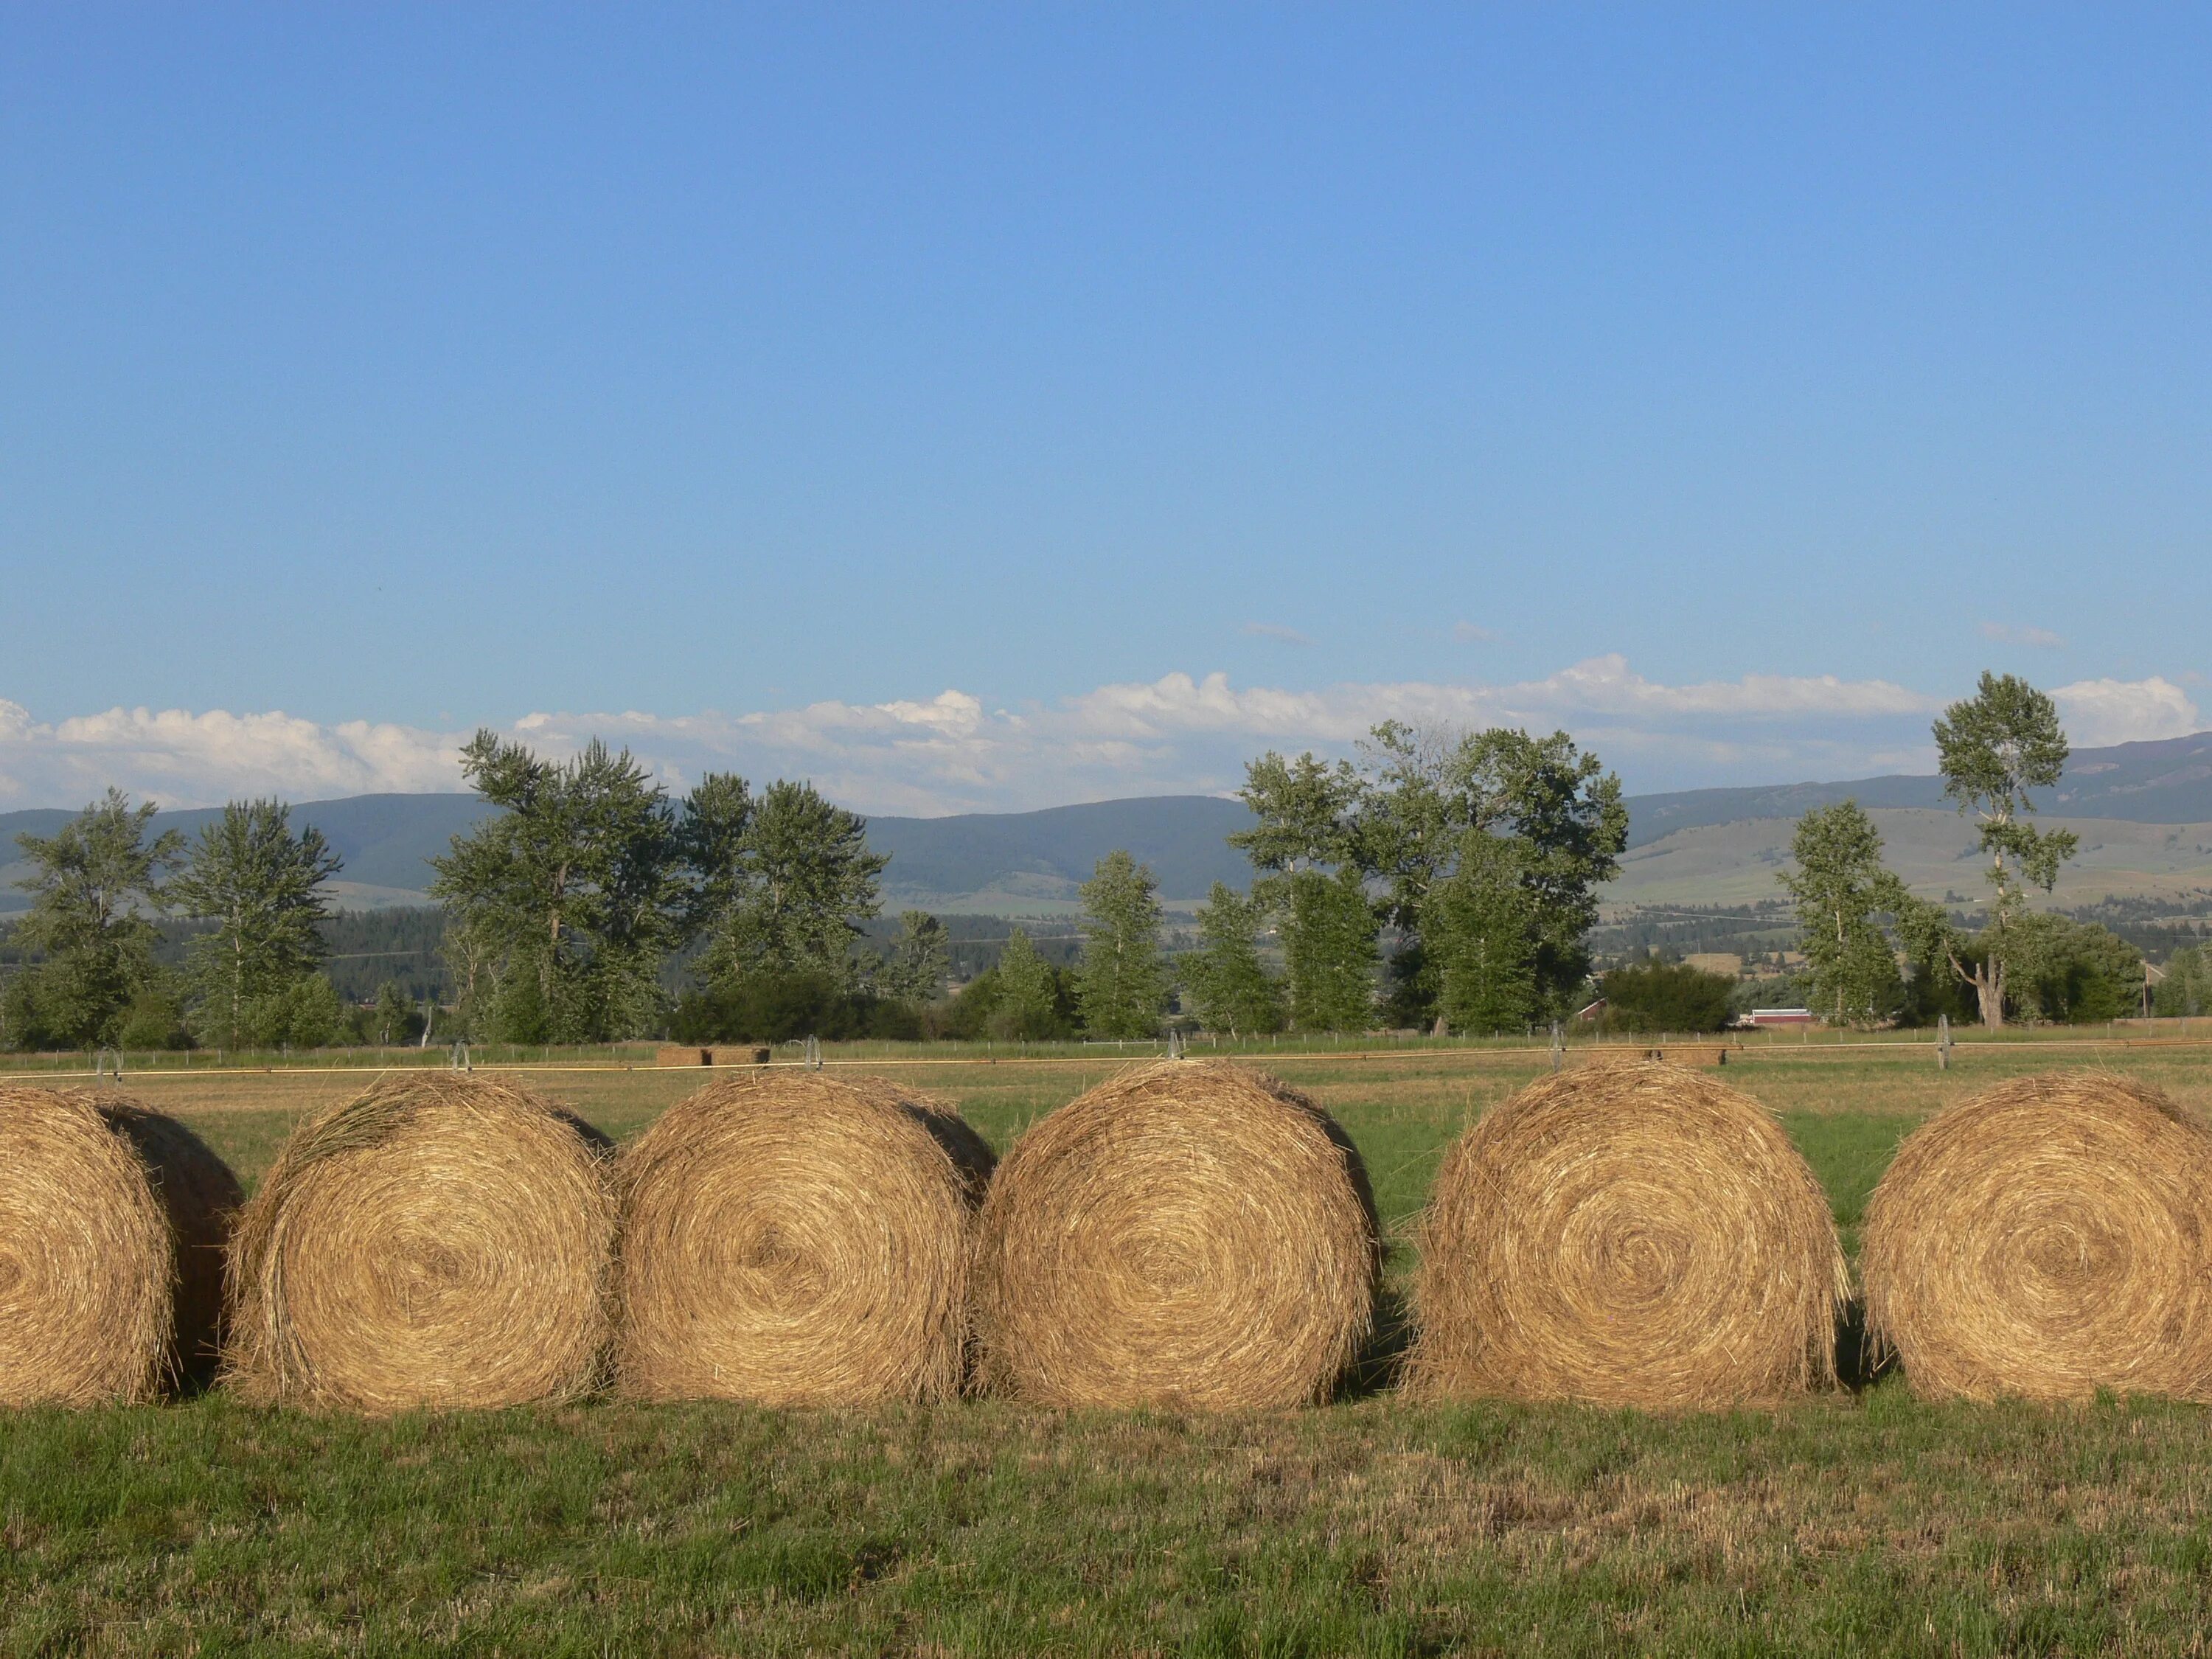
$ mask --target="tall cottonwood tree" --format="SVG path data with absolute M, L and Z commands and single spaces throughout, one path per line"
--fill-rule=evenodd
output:
M 1562 731 L 1540 738 L 1511 728 L 1457 732 L 1423 730 L 1390 720 L 1375 727 L 1364 744 L 1352 840 L 1362 865 L 1383 886 L 1383 916 L 1400 931 L 1401 1004 L 1407 1012 L 1424 1014 L 1442 993 L 1443 969 L 1431 946 L 1430 890 L 1453 876 L 1468 848 L 1486 859 L 1489 842 L 1468 839 L 1471 831 L 1512 843 L 1515 879 L 1522 892 L 1534 1012 L 1561 1012 L 1589 970 L 1584 937 L 1597 918 L 1599 887 L 1617 874 L 1629 827 L 1620 781 Z
M 1520 842 L 1480 829 L 1463 831 L 1449 872 L 1427 887 L 1418 912 L 1422 945 L 1437 981 L 1437 1008 L 1449 1027 L 1484 1035 L 1518 1029 L 1534 1018 L 1540 1001 L 1537 972 L 1537 932 L 1526 884 L 1525 852 Z
M 1262 907 L 1218 880 L 1197 915 L 1198 947 L 1182 960 L 1184 981 L 1199 1015 L 1209 1029 L 1234 1036 L 1272 1033 L 1282 1030 L 1285 1016 L 1282 983 L 1265 968 L 1257 940 L 1266 921 Z
M 1359 867 L 1347 862 L 1331 874 L 1310 867 L 1285 877 L 1288 892 L 1279 931 L 1286 959 L 1291 1024 L 1299 1031 L 1358 1031 L 1373 1024 L 1378 951 L 1376 920 Z
M 319 830 L 310 825 L 294 834 L 288 805 L 269 799 L 230 803 L 204 828 L 169 890 L 173 908 L 186 917 L 215 922 L 214 931 L 195 939 L 188 949 L 186 975 L 201 1039 L 227 1048 L 289 1036 L 291 1005 L 301 1000 L 300 983 L 316 975 L 326 954 L 320 927 L 331 912 L 326 884 L 343 866 Z
M 132 999 L 155 979 L 154 951 L 160 937 L 154 919 L 167 907 L 165 877 L 179 854 L 184 837 L 173 830 L 149 841 L 146 835 L 158 808 L 150 802 L 134 807 L 121 792 L 112 787 L 50 838 L 21 833 L 15 839 L 33 872 L 15 884 L 32 895 L 32 908 L 14 927 L 14 942 L 46 956 L 31 984 L 29 1000 L 44 1030 L 67 1046 L 88 1046 L 113 1041 Z
M 1892 1012 L 1902 990 L 1890 940 L 1878 921 L 1877 912 L 1905 913 L 1902 886 L 1884 866 L 1882 836 L 1855 799 L 1807 811 L 1792 834 L 1794 867 L 1777 876 L 1795 901 L 1800 937 L 1820 1013 L 1840 1024 L 1868 1025 Z
M 936 997 L 949 969 L 949 940 L 945 925 L 938 916 L 921 909 L 908 909 L 901 913 L 899 936 L 895 942 L 884 974 L 884 988 L 894 999 L 918 1006 Z
M 2021 921 L 2031 887 L 2051 891 L 2062 866 L 2078 848 L 2078 837 L 2069 830 L 2041 831 L 2029 821 L 2036 810 L 2029 791 L 2057 784 L 2070 751 L 2051 698 L 2018 677 L 1983 672 L 1974 697 L 1952 704 L 1932 726 L 1947 795 L 1978 820 L 1979 848 L 1991 860 L 1987 873 L 1993 896 L 1977 960 L 1966 961 L 1956 949 L 1947 950 L 1953 973 L 1973 988 L 1983 1024 L 1994 1030 L 2003 1024 L 2009 959 L 2016 952 L 2010 934 Z
M 1012 927 L 995 969 L 996 994 L 988 1024 L 994 1035 L 1007 1040 L 1033 1040 L 1050 1035 L 1055 1024 L 1056 1002 L 1053 969 L 1041 957 L 1024 929 Z
M 1361 795 L 1360 778 L 1347 763 L 1324 763 L 1309 752 L 1291 762 L 1271 751 L 1248 765 L 1246 787 L 1238 793 L 1258 819 L 1253 829 L 1228 836 L 1262 873 L 1251 890 L 1254 901 L 1277 921 L 1285 951 L 1290 1020 L 1299 1030 L 1361 1029 L 1370 1020 L 1377 922 L 1361 885 L 1362 869 L 1356 817 Z
M 482 730 L 462 752 L 463 771 L 479 794 L 504 811 L 453 840 L 448 855 L 431 860 L 437 874 L 429 890 L 447 904 L 488 1000 L 495 1034 L 519 1041 L 580 1042 L 639 1035 L 653 1028 L 661 1012 L 659 966 L 682 932 L 677 817 L 665 793 L 626 750 L 614 754 L 595 738 L 572 761 L 554 762 Z
M 868 850 L 865 818 L 828 802 L 810 783 L 778 781 L 754 798 L 742 778 L 718 774 L 705 779 L 686 803 L 684 838 L 694 875 L 690 918 L 709 939 L 700 971 L 710 985 L 726 985 L 754 975 L 820 974 L 848 988 L 859 973 L 852 946 L 861 935 L 860 922 L 880 913 L 879 878 L 890 858 Z
M 1077 923 L 1085 940 L 1075 977 L 1075 995 L 1086 1030 L 1101 1037 L 1141 1038 L 1156 1033 L 1170 987 L 1158 936 L 1164 915 L 1153 873 L 1125 850 L 1116 849 L 1097 862 L 1092 877 L 1079 889 L 1084 909 Z

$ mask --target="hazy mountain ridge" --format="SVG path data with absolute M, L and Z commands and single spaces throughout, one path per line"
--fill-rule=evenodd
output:
M 2037 793 L 2038 809 L 2047 815 L 2073 818 L 2111 818 L 2143 823 L 2184 824 L 2212 822 L 2212 732 L 2180 738 L 2076 750 L 2057 788 Z M 1632 797 L 1632 849 L 1681 830 L 1744 820 L 1797 817 L 1808 810 L 1853 798 L 1866 808 L 1929 808 L 1953 811 L 1939 777 L 1896 775 L 1833 783 L 1807 782 L 1762 787 L 1714 788 Z
M 1225 836 L 1252 823 L 1242 802 L 1207 795 L 1133 798 L 1013 813 L 869 819 L 870 844 L 892 856 L 884 880 L 886 906 L 1016 914 L 1067 908 L 1099 856 L 1121 847 L 1153 868 L 1169 900 L 1201 899 L 1216 879 L 1242 887 L 1253 872 Z M 1978 891 L 1971 823 L 1957 816 L 1934 776 L 1893 775 L 1839 782 L 1694 790 L 1631 797 L 1630 854 L 1607 896 L 1612 903 L 1728 903 L 1776 893 L 1771 874 L 1787 858 L 1791 823 L 1807 810 L 1851 797 L 1876 814 L 1901 873 L 1930 896 Z M 2084 853 L 2067 873 L 2065 892 L 2182 890 L 2212 884 L 2212 732 L 2179 738 L 2079 750 L 2058 788 L 2045 793 L 2041 810 L 2082 833 Z M 473 794 L 370 795 L 295 805 L 295 823 L 318 826 L 346 862 L 338 897 L 349 908 L 422 902 L 430 875 L 426 861 L 489 811 Z M 15 833 L 52 834 L 72 815 L 59 808 L 0 812 L 0 911 L 22 908 L 27 898 L 11 884 L 30 869 L 13 854 Z M 217 808 L 161 813 L 155 824 L 195 834 Z
M 884 880 L 887 908 L 914 902 L 946 910 L 1048 911 L 1073 905 L 1076 888 L 1104 854 L 1122 847 L 1152 868 L 1169 899 L 1201 899 L 1218 878 L 1242 887 L 1253 874 L 1243 854 L 1226 845 L 1225 836 L 1253 821 L 1243 803 L 1206 795 L 1128 799 L 1007 814 L 971 814 L 942 818 L 873 817 L 867 823 L 871 846 L 892 856 Z M 292 822 L 320 829 L 345 864 L 337 887 L 341 904 L 351 908 L 422 902 L 432 873 L 426 861 L 491 811 L 474 794 L 374 795 L 295 804 Z M 0 812 L 0 912 L 21 909 L 28 898 L 12 884 L 32 872 L 27 862 L 15 855 L 17 833 L 51 836 L 74 815 L 59 808 Z M 220 808 L 164 811 L 155 818 L 155 833 L 177 827 L 193 837 Z

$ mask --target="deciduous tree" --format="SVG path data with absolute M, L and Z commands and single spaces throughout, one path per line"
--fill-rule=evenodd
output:
M 891 954 L 885 973 L 886 988 L 894 998 L 915 1006 L 929 1002 L 937 996 L 946 975 L 949 957 L 946 931 L 940 918 L 921 909 L 907 909 L 901 914 L 901 931 Z
M 1012 928 L 996 968 L 996 997 L 989 1024 L 994 1035 L 1007 1040 L 1036 1040 L 1051 1034 L 1056 1022 L 1053 973 L 1022 928 Z
M 1522 842 L 1472 828 L 1462 832 L 1449 874 L 1429 885 L 1419 904 L 1420 937 L 1429 963 L 1438 975 L 1438 1007 L 1449 1025 L 1463 1032 L 1490 1033 L 1519 1029 L 1534 1018 L 1540 1000 L 1536 970 L 1537 943 L 1525 872 Z
M 1300 1030 L 1364 1029 L 1371 1014 L 1377 921 L 1363 889 L 1356 815 L 1360 796 L 1359 777 L 1347 763 L 1327 765 L 1309 753 L 1291 763 L 1272 751 L 1248 765 L 1248 779 L 1240 794 L 1259 819 L 1254 829 L 1229 836 L 1263 873 L 1251 890 L 1255 901 L 1277 920 L 1285 950 L 1291 1020 Z
M 1619 781 L 1562 731 L 1540 738 L 1511 728 L 1458 732 L 1418 730 L 1398 721 L 1376 726 L 1364 744 L 1353 836 L 1362 866 L 1384 884 L 1384 915 L 1399 929 L 1413 983 L 1400 989 L 1408 1012 L 1419 1014 L 1441 994 L 1443 969 L 1424 934 L 1425 909 L 1431 886 L 1451 877 L 1463 848 L 1472 830 L 1514 843 L 1531 945 L 1530 968 L 1537 1008 L 1559 1013 L 1589 973 L 1589 957 L 1583 940 L 1597 917 L 1597 890 L 1617 873 L 1629 823 Z
M 1882 863 L 1883 842 L 1878 829 L 1854 799 L 1806 812 L 1793 832 L 1794 866 L 1777 877 L 1795 899 L 1801 942 L 1821 1014 L 1840 1024 L 1868 1025 L 1894 1011 L 1902 990 L 1891 944 L 1877 921 L 1877 912 L 1896 909 L 1899 885 Z
M 1993 895 L 1979 960 L 1970 964 L 1951 952 L 1952 970 L 1975 991 L 1983 1024 L 1993 1030 L 2003 1024 L 2011 931 L 2021 916 L 2031 886 L 2050 891 L 2063 863 L 2075 852 L 2079 839 L 2071 830 L 2040 831 L 2029 820 L 2036 810 L 2029 791 L 2057 785 L 2070 750 L 2051 699 L 2018 677 L 1983 672 L 1975 697 L 1951 705 L 1932 727 L 1948 795 L 1979 820 L 1979 848 L 1992 860 L 1988 872 Z
M 653 1028 L 662 1009 L 659 966 L 681 931 L 678 823 L 663 791 L 626 750 L 612 754 L 596 738 L 571 762 L 550 762 L 483 730 L 463 751 L 464 772 L 480 795 L 504 811 L 454 841 L 448 855 L 431 860 L 438 874 L 429 890 L 447 903 L 489 984 L 492 1034 L 518 1041 L 582 1042 L 635 1035 Z
M 1197 914 L 1199 947 L 1182 960 L 1185 982 L 1200 1017 L 1209 1029 L 1234 1036 L 1272 1033 L 1281 1030 L 1284 1021 L 1283 988 L 1279 981 L 1265 969 L 1256 939 L 1265 922 L 1261 907 L 1218 880 L 1212 886 L 1207 903 Z
M 326 887 L 343 863 L 313 825 L 294 834 L 288 805 L 270 799 L 231 803 L 202 830 L 182 872 L 170 885 L 173 906 L 186 916 L 216 924 L 189 946 L 186 972 L 201 1040 L 230 1048 L 264 1037 L 297 982 L 317 974 L 325 953 L 320 927 L 330 913 Z
M 1152 872 L 1125 850 L 1115 850 L 1097 862 L 1091 878 L 1079 889 L 1084 908 L 1077 924 L 1085 939 L 1074 985 L 1085 1030 L 1105 1038 L 1140 1038 L 1155 1034 L 1168 993 L 1168 980 L 1159 948 L 1158 933 L 1163 915 Z
M 173 830 L 148 842 L 146 834 L 157 809 L 151 802 L 133 808 L 120 791 L 112 788 L 50 838 L 21 834 L 15 838 L 34 872 L 16 884 L 32 895 L 32 908 L 14 929 L 14 941 L 45 955 L 33 994 L 40 1020 L 53 1039 L 74 1047 L 112 1042 L 134 995 L 155 979 L 154 950 L 160 936 L 154 920 L 167 906 L 165 876 L 178 857 L 184 838 Z
M 700 792 L 691 797 L 690 816 L 705 819 L 710 832 L 688 836 L 698 884 L 694 918 L 708 930 L 709 943 L 701 967 L 709 983 L 723 983 L 758 973 L 820 972 L 848 988 L 857 975 L 852 945 L 862 933 L 859 924 L 880 911 L 878 879 L 889 857 L 868 851 L 865 819 L 824 799 L 811 783 L 778 781 L 739 812 L 744 781 L 721 776 L 702 781 L 720 795 L 702 807 Z
M 1366 1029 L 1373 1019 L 1377 957 L 1376 921 L 1358 867 L 1346 863 L 1332 875 L 1308 867 L 1285 878 L 1288 890 L 1281 931 L 1288 971 L 1291 1024 L 1300 1031 L 1355 1031 Z

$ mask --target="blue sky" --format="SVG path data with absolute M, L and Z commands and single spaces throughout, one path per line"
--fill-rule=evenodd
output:
M 817 775 L 862 806 L 925 811 L 1225 786 L 1260 746 L 1338 746 L 1376 712 L 1568 725 L 1643 787 L 1878 770 L 1924 756 L 1928 711 L 1995 665 L 2059 688 L 2085 741 L 2193 730 L 2212 578 L 2212 13 L 2180 9 L 1875 8 L 117 8 L 70 4 L 0 11 L 0 805 L 60 803 L 109 778 L 173 799 L 437 785 L 470 726 L 624 736 L 678 781 L 712 763 Z

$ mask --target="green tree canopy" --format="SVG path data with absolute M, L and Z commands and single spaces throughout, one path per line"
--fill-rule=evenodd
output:
M 43 1030 L 66 1045 L 88 1047 L 113 1041 L 134 996 L 156 979 L 153 951 L 160 936 L 154 920 L 167 905 L 164 876 L 177 859 L 184 838 L 173 830 L 149 842 L 146 834 L 157 809 L 151 802 L 135 807 L 112 787 L 50 838 L 21 834 L 15 840 L 34 872 L 16 884 L 32 895 L 31 910 L 15 926 L 14 942 L 45 955 L 29 994 Z
M 317 973 L 325 954 L 320 927 L 330 913 L 326 885 L 343 865 L 313 825 L 294 834 L 287 805 L 270 799 L 231 803 L 202 830 L 183 870 L 169 887 L 173 908 L 187 916 L 216 924 L 188 947 L 186 976 L 202 1039 L 230 1048 L 264 1040 L 295 983 Z
M 938 995 L 949 968 L 949 947 L 945 926 L 938 916 L 919 909 L 907 909 L 901 914 L 901 932 L 894 945 L 884 974 L 885 988 L 893 998 L 915 1006 L 929 1002 Z
M 1309 867 L 1285 877 L 1288 891 L 1280 931 L 1288 971 L 1291 1023 L 1299 1031 L 1357 1031 L 1367 1029 L 1374 1018 L 1377 953 L 1376 919 L 1358 866 L 1346 863 L 1333 876 Z
M 1491 844 L 1468 839 L 1470 830 L 1513 842 L 1530 945 L 1529 969 L 1538 1010 L 1561 1013 L 1589 971 L 1584 937 L 1598 916 L 1597 890 L 1617 873 L 1629 826 L 1619 780 L 1560 731 L 1540 738 L 1510 727 L 1453 733 L 1387 722 L 1376 727 L 1365 745 L 1353 837 L 1363 868 L 1385 884 L 1384 915 L 1400 929 L 1418 977 L 1410 1000 L 1416 1012 L 1441 994 L 1443 965 L 1423 933 L 1429 890 L 1452 877 L 1462 851 Z
M 491 1034 L 517 1041 L 581 1042 L 633 1036 L 652 1029 L 661 1012 L 659 966 L 683 928 L 677 818 L 664 793 L 626 750 L 612 754 L 596 738 L 568 763 L 550 761 L 483 730 L 463 751 L 464 772 L 479 794 L 504 811 L 453 841 L 448 855 L 431 860 L 437 873 L 430 890 L 454 915 L 455 972 L 488 1007 Z
M 2101 925 L 2046 913 L 2025 912 L 2016 918 L 2008 935 L 2009 993 L 2023 1013 L 2049 1023 L 2099 1023 L 2128 1017 L 2139 1012 L 2145 976 L 2142 956 L 2136 949 Z
M 2154 984 L 2154 1012 L 2163 1017 L 2194 1017 L 2212 1013 L 2212 951 L 2199 945 L 2174 952 L 2165 965 L 2164 975 Z
M 1882 862 L 1883 843 L 1880 832 L 1856 800 L 1848 799 L 1828 807 L 1814 809 L 1801 817 L 1792 838 L 1794 867 L 1777 876 L 1796 901 L 1797 923 L 1818 1012 L 1839 1024 L 1867 1026 L 1894 1012 L 1903 992 L 1892 945 L 1877 921 L 1877 911 L 1897 910 L 1903 889 Z
M 1347 762 L 1326 765 L 1309 752 L 1291 762 L 1272 750 L 1248 765 L 1246 784 L 1238 794 L 1259 819 L 1253 830 L 1231 834 L 1228 842 L 1244 850 L 1255 868 L 1266 872 L 1291 872 L 1317 866 L 1334 866 L 1354 858 L 1358 832 L 1352 817 L 1360 796 L 1359 778 Z
M 859 923 L 880 911 L 878 879 L 889 857 L 867 850 L 865 818 L 829 803 L 810 783 L 778 781 L 753 799 L 746 796 L 744 781 L 720 774 L 704 780 L 687 805 L 685 840 L 694 869 L 693 920 L 710 935 L 701 970 L 709 983 L 723 983 L 758 973 L 822 972 L 848 988 L 858 974 L 852 945 L 861 932 Z
M 2008 957 L 2015 953 L 2009 935 L 2024 912 L 2028 888 L 2052 889 L 2063 863 L 2075 852 L 2079 839 L 2071 830 L 2040 831 L 2028 821 L 2036 810 L 2030 792 L 2057 784 L 2070 751 L 2052 699 L 2017 677 L 1982 672 L 1975 697 L 1952 704 L 1933 726 L 1947 794 L 1978 819 L 1980 849 L 1992 860 L 1987 874 L 1994 894 L 1977 962 L 1970 963 L 1949 951 L 1952 971 L 1975 989 L 1983 1024 L 1994 1030 L 2004 1020 Z
M 1023 928 L 1012 928 L 995 969 L 996 990 L 989 1020 L 992 1034 L 1006 1040 L 1037 1040 L 1052 1035 L 1057 1024 L 1054 975 Z
M 1248 766 L 1247 784 L 1239 794 L 1260 820 L 1253 830 L 1229 836 L 1264 874 L 1253 884 L 1252 898 L 1264 914 L 1277 920 L 1285 950 L 1290 1019 L 1300 1030 L 1362 1030 L 1370 1019 L 1377 923 L 1364 890 L 1357 816 L 1361 793 L 1360 778 L 1348 763 L 1324 764 L 1309 752 L 1289 763 L 1272 750 Z M 1352 909 L 1346 895 L 1358 895 L 1358 915 Z M 1340 882 L 1327 873 L 1332 868 L 1346 879 Z
M 1142 1038 L 1156 1033 L 1170 988 L 1158 938 L 1163 915 L 1152 872 L 1118 848 L 1100 860 L 1079 891 L 1084 908 L 1077 924 L 1085 939 L 1076 975 L 1076 995 L 1085 1029 L 1097 1036 L 1115 1038 Z
M 1449 872 L 1429 885 L 1419 904 L 1420 942 L 1438 980 L 1437 1007 L 1449 1025 L 1460 1031 L 1485 1034 L 1520 1029 L 1536 1017 L 1541 1000 L 1537 976 L 1538 943 L 1525 870 L 1526 843 L 1477 829 L 1463 830 Z
M 1199 945 L 1182 962 L 1184 980 L 1197 1012 L 1208 1029 L 1234 1036 L 1272 1033 L 1282 1030 L 1285 1016 L 1282 985 L 1262 963 L 1257 940 L 1265 920 L 1261 906 L 1218 880 L 1212 886 L 1207 903 L 1197 914 Z

